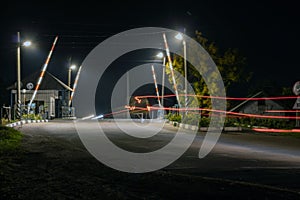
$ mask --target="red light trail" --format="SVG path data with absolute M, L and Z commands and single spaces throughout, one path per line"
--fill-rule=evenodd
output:
M 289 113 L 293 113 L 300 112 L 300 111 L 296 110 L 267 110 L 263 112 L 276 113 L 284 113 L 282 112 Z
M 234 112 L 230 111 L 218 110 L 206 108 L 198 108 L 193 107 L 183 108 L 161 107 L 155 107 L 151 106 L 143 107 L 139 107 L 126 105 L 124 110 L 122 110 L 112 113 L 105 114 L 104 116 L 109 116 L 115 114 L 119 114 L 125 112 L 129 110 L 133 112 L 159 110 L 177 111 L 180 112 L 189 111 L 190 113 L 199 114 L 199 111 L 206 111 L 210 113 L 201 114 L 209 117 L 209 116 L 215 115 L 220 116 L 224 117 L 224 116 L 232 118 L 246 118 L 279 119 L 287 119 L 300 120 L 300 116 L 292 116 L 272 115 L 254 114 Z M 240 98 L 232 97 L 221 97 L 211 96 L 199 95 L 189 94 L 190 97 L 207 98 L 215 99 L 230 100 L 242 101 L 246 100 L 250 101 L 273 100 L 283 100 L 296 99 L 300 97 L 296 96 L 288 96 L 266 97 Z M 293 132 L 300 133 L 300 129 L 284 129 L 262 128 L 253 128 L 252 130 L 259 132 L 264 132 L 285 133 L 289 133 Z M 299 110 L 267 110 L 263 113 L 296 113 L 300 112 Z M 135 96 L 134 99 L 139 103 L 141 103 L 141 100 L 145 98 L 162 98 L 162 96 L 148 95 L 142 96 Z M 169 95 L 164 95 L 164 99 L 165 98 L 175 97 L 177 95 L 171 94 Z M 178 96 L 185 96 L 183 94 Z
M 266 132 L 281 133 L 289 133 L 293 132 L 296 133 L 300 133 L 300 129 L 279 129 L 263 128 L 253 128 L 252 130 L 259 132 Z
M 295 96 L 286 96 L 268 97 L 252 97 L 254 98 L 246 97 L 220 97 L 214 96 L 200 95 L 188 94 L 186 95 L 191 97 L 208 98 L 215 99 L 232 100 L 239 100 L 241 101 L 246 100 L 250 100 L 254 101 L 257 100 L 279 100 L 296 99 L 300 97 Z M 147 98 L 157 98 L 157 96 L 153 95 L 146 95 L 142 96 L 137 96 L 133 97 L 139 102 L 140 102 L 140 99 Z M 172 94 L 169 94 L 171 95 L 164 95 L 163 97 L 166 98 L 174 97 L 176 95 Z M 184 94 L 180 94 L 179 96 L 184 96 Z M 161 97 L 163 96 L 159 96 L 159 98 L 163 98 Z
M 154 110 L 160 110 L 179 111 L 187 111 L 185 110 L 192 111 L 205 111 L 219 113 L 230 115 L 233 115 L 239 117 L 245 117 L 262 118 L 281 119 L 300 119 L 300 116 L 285 116 L 271 115 L 267 115 L 251 114 L 243 113 L 228 111 L 219 110 L 203 108 L 175 108 L 157 107 L 147 106 L 147 108 L 137 107 L 130 106 L 126 106 L 124 107 L 130 110 L 136 110 L 134 109 L 141 110 L 149 110 L 147 111 Z
M 266 115 L 250 114 L 234 112 L 219 110 L 210 109 L 204 108 L 167 108 L 157 107 L 147 106 L 146 108 L 142 107 L 131 106 L 125 105 L 125 109 L 118 111 L 110 113 L 104 114 L 104 116 L 108 116 L 112 115 L 119 114 L 126 112 L 129 110 L 133 112 L 143 111 L 160 110 L 181 111 L 186 111 L 186 109 L 196 114 L 198 114 L 197 110 L 198 111 L 204 111 L 213 112 L 210 114 L 204 114 L 208 116 L 214 115 L 221 116 L 216 114 L 217 113 L 222 114 L 226 114 L 226 117 L 231 117 L 229 118 L 238 117 L 261 118 L 282 119 L 298 119 L 299 121 L 300 117 L 298 116 L 280 116 Z M 258 132 L 279 133 L 300 133 L 300 129 L 283 129 L 263 128 L 253 128 L 251 129 Z M 274 112 L 274 113 L 285 112 L 294 112 L 296 111 L 290 110 L 277 110 L 271 111 L 273 110 L 266 110 L 271 113 Z

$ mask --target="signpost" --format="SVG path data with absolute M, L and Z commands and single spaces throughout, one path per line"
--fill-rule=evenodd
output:
M 293 87 L 293 91 L 294 93 L 297 97 L 297 99 L 293 107 L 294 110 L 295 108 L 296 112 L 296 127 L 300 127 L 300 120 L 298 119 L 299 115 L 299 112 L 298 112 L 300 109 L 300 81 L 299 81 L 295 83 Z

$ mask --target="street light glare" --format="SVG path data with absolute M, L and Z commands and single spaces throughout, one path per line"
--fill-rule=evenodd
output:
M 165 57 L 163 56 L 165 55 L 161 52 L 157 54 L 156 57 L 161 58 Z
M 183 37 L 181 33 L 179 33 L 174 37 L 179 40 L 183 40 Z
M 22 44 L 26 47 L 31 46 L 32 42 L 31 44 L 31 41 L 26 41 Z
M 70 68 L 71 70 L 75 70 L 76 69 L 76 65 L 71 65 Z

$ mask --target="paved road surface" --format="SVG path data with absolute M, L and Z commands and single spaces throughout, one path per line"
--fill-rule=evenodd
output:
M 209 155 L 202 159 L 198 159 L 198 152 L 205 133 L 198 133 L 192 145 L 180 159 L 160 171 L 187 177 L 203 177 L 209 180 L 221 180 L 229 184 L 241 184 L 284 191 L 296 194 L 300 192 L 300 139 L 286 136 L 274 136 L 266 134 L 242 133 L 233 132 L 222 134 L 217 144 Z M 150 139 L 135 139 L 123 133 L 114 123 L 102 121 L 100 123 L 107 136 L 117 145 L 122 148 L 130 151 L 139 152 L 148 152 L 159 148 L 165 145 L 172 139 L 177 128 L 170 125 L 166 124 L 160 133 Z M 58 138 L 71 144 L 75 147 L 83 150 L 85 149 L 80 140 L 72 121 L 60 121 L 58 120 L 45 123 L 25 125 L 20 129 L 27 135 L 37 135 Z M 145 128 L 129 127 L 125 121 L 120 124 L 134 132 L 144 133 L 153 129 L 158 125 L 154 125 Z M 86 122 L 86 126 L 89 127 L 89 122 Z

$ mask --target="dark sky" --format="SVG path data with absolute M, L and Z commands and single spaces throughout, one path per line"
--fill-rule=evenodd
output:
M 22 39 L 30 38 L 35 45 L 29 49 L 22 49 L 22 76 L 28 75 L 36 70 L 40 70 L 45 60 L 56 34 L 60 37 L 47 70 L 67 83 L 68 60 L 72 56 L 72 62 L 79 65 L 90 51 L 99 43 L 105 39 L 119 32 L 134 28 L 149 26 L 165 27 L 177 30 L 181 30 L 185 27 L 189 36 L 193 36 L 195 30 L 201 31 L 209 40 L 214 41 L 222 48 L 238 48 L 247 59 L 247 69 L 254 72 L 251 84 L 254 86 L 263 81 L 276 81 L 282 86 L 290 87 L 300 79 L 300 69 L 298 61 L 300 44 L 299 39 L 299 15 L 298 7 L 294 1 L 280 1 L 280 3 L 273 1 L 220 1 L 211 0 L 199 1 L 142 1 L 129 3 L 123 1 L 48 1 L 31 2 L 27 1 L 10 1 L 3 4 L 0 15 L 1 28 L 0 37 L 0 58 L 1 62 L 0 73 L 0 81 L 7 85 L 11 84 L 16 81 L 16 32 L 20 30 Z M 239 96 L 238 93 L 231 96 Z

